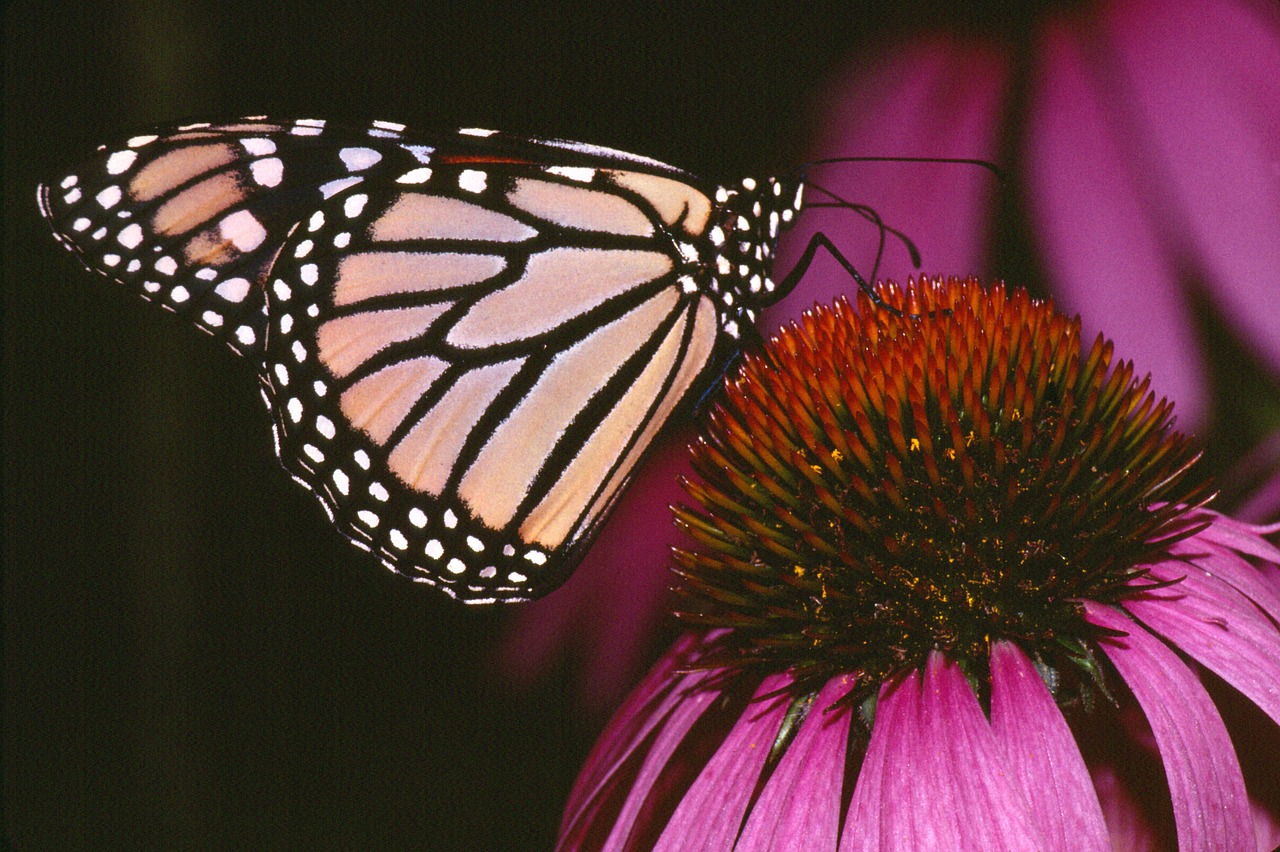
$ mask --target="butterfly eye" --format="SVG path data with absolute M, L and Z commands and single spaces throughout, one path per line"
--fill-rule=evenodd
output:
M 772 181 L 717 195 L 685 172 L 647 158 L 595 146 L 474 131 L 411 138 L 399 125 L 377 123 L 361 132 L 310 121 L 247 119 L 230 124 L 166 128 L 107 149 L 71 177 L 40 189 L 41 206 L 59 238 L 89 266 L 174 311 L 250 360 L 261 373 L 282 463 L 322 500 L 338 529 L 395 570 L 469 602 L 526 599 L 555 588 L 579 561 L 661 428 L 717 377 L 764 294 L 780 214 Z

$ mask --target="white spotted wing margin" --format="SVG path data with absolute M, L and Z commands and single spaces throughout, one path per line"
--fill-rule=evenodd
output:
M 289 230 L 331 193 L 369 177 L 387 152 L 398 151 L 401 126 L 379 121 L 365 128 L 330 127 L 320 120 L 277 121 L 261 116 L 220 123 L 201 122 L 163 127 L 99 149 L 97 155 L 70 174 L 38 188 L 38 204 L 57 237 L 89 269 L 120 282 L 141 297 L 175 313 L 256 363 L 260 361 L 266 320 L 263 289 L 271 265 Z
M 275 418 L 278 453 L 289 471 L 317 494 L 340 530 L 393 569 L 471 603 L 524 600 L 553 590 L 576 565 L 662 425 L 716 372 L 724 320 L 706 284 L 712 203 L 706 194 L 660 170 L 553 166 L 438 156 L 429 168 L 411 170 L 389 185 L 359 186 L 334 195 L 288 238 L 268 284 L 270 327 L 262 384 Z

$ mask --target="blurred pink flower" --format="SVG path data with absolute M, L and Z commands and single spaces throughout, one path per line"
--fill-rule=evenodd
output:
M 834 85 L 817 112 L 824 118 L 815 156 L 874 155 L 975 158 L 994 162 L 1007 173 L 1014 205 L 1025 209 L 1048 287 L 1064 310 L 1082 315 L 1086 336 L 1102 328 L 1177 405 L 1183 427 L 1199 431 L 1211 416 L 1206 346 L 1198 328 L 1197 299 L 1204 299 L 1273 377 L 1280 377 L 1280 328 L 1276 278 L 1280 263 L 1280 14 L 1274 4 L 1241 0 L 1105 0 L 1048 10 L 1023 40 L 935 33 L 885 45 Z M 885 222 L 904 231 L 922 248 L 925 274 L 990 274 L 997 240 L 997 182 L 979 168 L 913 164 L 838 165 L 819 173 L 820 183 L 849 199 L 872 205 Z M 779 265 L 784 268 L 814 229 L 847 237 L 847 257 L 874 258 L 876 234 L 844 211 L 825 209 L 803 216 Z M 832 266 L 805 277 L 797 291 L 767 317 L 775 324 L 849 289 L 848 277 Z M 900 282 L 916 273 L 899 247 L 890 244 L 879 273 Z
M 1204 489 L 1189 476 L 1196 452 L 1172 427 L 1171 412 L 1103 341 L 1082 348 L 1079 326 L 1023 293 L 952 280 L 909 287 L 913 316 L 844 305 L 816 310 L 738 372 L 694 452 L 693 508 L 677 513 L 700 547 L 679 554 L 682 618 L 700 629 L 681 638 L 621 707 L 598 741 L 571 793 L 561 828 L 562 849 L 929 850 L 1273 850 L 1280 836 L 1280 555 L 1258 528 L 1198 507 Z

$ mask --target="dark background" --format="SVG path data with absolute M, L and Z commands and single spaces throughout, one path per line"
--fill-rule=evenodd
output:
M 51 238 L 33 203 L 36 181 L 59 177 L 96 147 L 158 122 L 255 114 L 361 122 L 376 117 L 425 128 L 479 126 L 580 139 L 645 153 L 717 179 L 779 171 L 797 163 L 810 137 L 805 113 L 821 80 L 863 38 L 862 19 L 839 2 L 770 12 L 731 4 L 536 7 L 422 2 L 240 2 L 184 0 L 10 3 L 5 16 L 4 282 L 4 832 L 15 848 L 545 848 L 554 837 L 560 806 L 598 722 L 581 719 L 555 681 L 535 695 L 513 693 L 484 668 L 484 652 L 504 616 L 461 607 L 386 572 L 331 531 L 317 503 L 278 468 L 253 372 L 220 345 L 86 271 Z

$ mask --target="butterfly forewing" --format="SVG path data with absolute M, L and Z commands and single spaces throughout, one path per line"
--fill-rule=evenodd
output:
M 768 269 L 778 231 L 798 211 L 798 188 L 745 180 L 740 190 L 710 190 L 679 169 L 638 155 L 564 140 L 531 139 L 476 129 L 422 137 L 382 121 L 360 131 L 307 121 L 256 119 L 168 128 L 103 149 L 83 169 L 40 189 L 40 205 L 59 238 L 88 265 L 218 337 L 258 366 L 282 464 L 318 496 L 340 530 L 395 569 L 470 602 L 532 598 L 558 585 L 576 565 L 660 428 L 719 372 L 757 308 L 774 299 Z
M 189 319 L 194 325 L 224 340 L 234 351 L 256 359 L 260 357 L 265 323 L 263 286 L 273 260 L 289 230 L 328 193 L 370 174 L 399 135 L 393 125 L 376 125 L 365 130 L 329 129 L 320 121 L 277 122 L 265 119 L 246 119 L 224 124 L 195 124 L 158 133 L 135 135 L 119 145 L 101 148 L 98 156 L 73 174 L 39 189 L 40 204 L 57 235 L 89 268 L 125 283 L 139 294 Z
M 288 241 L 272 275 L 266 385 L 276 418 L 282 459 L 324 499 L 339 526 L 398 570 L 443 587 L 460 598 L 479 599 L 534 597 L 561 582 L 662 424 L 712 366 L 720 326 L 714 304 L 688 279 L 692 265 L 684 255 L 704 239 L 711 203 L 699 190 L 668 177 L 621 170 L 564 169 L 517 162 L 452 161 L 441 156 L 428 173 L 419 170 L 376 192 L 360 186 L 332 197 Z

